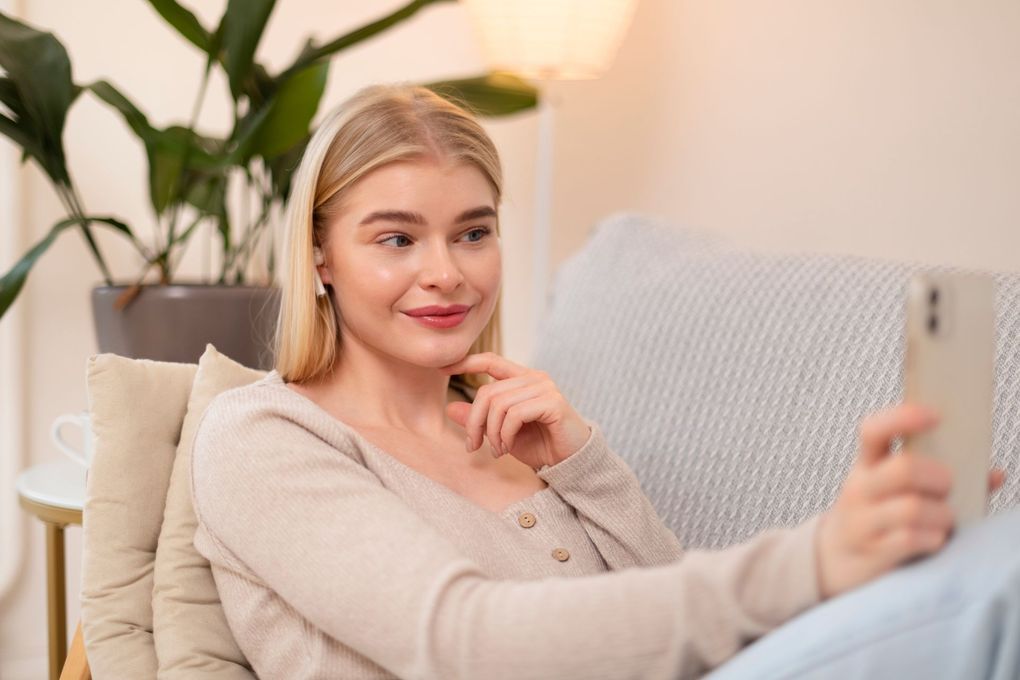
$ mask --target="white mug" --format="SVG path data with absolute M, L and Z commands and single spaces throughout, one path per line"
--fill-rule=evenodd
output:
M 91 465 L 94 453 L 90 417 L 88 410 L 72 414 L 62 414 L 53 421 L 51 428 L 51 437 L 58 448 L 71 459 L 87 468 Z M 65 424 L 72 424 L 83 428 L 84 452 L 78 450 L 68 444 L 61 436 L 61 427 Z

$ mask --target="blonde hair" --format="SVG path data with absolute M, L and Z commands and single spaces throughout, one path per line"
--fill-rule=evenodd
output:
M 333 371 L 340 356 L 342 337 L 331 294 L 317 298 L 312 248 L 324 245 L 328 225 L 333 221 L 353 183 L 374 169 L 395 161 L 433 157 L 469 163 L 481 171 L 491 185 L 498 210 L 502 189 L 502 173 L 496 147 L 470 111 L 422 87 L 411 85 L 373 85 L 359 91 L 330 114 L 311 137 L 294 177 L 284 219 L 282 291 L 274 341 L 275 368 L 285 382 L 301 382 L 316 379 Z M 490 319 L 468 352 L 501 352 L 500 323 L 500 302 L 498 298 Z M 488 375 L 467 374 L 451 378 L 474 389 L 489 381 Z

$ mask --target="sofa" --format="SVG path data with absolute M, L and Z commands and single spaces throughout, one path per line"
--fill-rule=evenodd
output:
M 831 505 L 856 455 L 858 423 L 868 414 L 902 401 L 906 286 L 911 274 L 920 271 L 972 271 L 959 268 L 815 253 L 765 254 L 739 248 L 714 237 L 637 215 L 617 214 L 596 225 L 584 247 L 558 270 L 533 365 L 548 371 L 577 410 L 601 424 L 611 445 L 632 467 L 666 524 L 691 548 L 722 548 L 773 526 L 791 526 Z M 992 461 L 1007 472 L 1006 484 L 991 502 L 991 513 L 1020 504 L 1020 306 L 1020 274 L 986 272 L 997 281 L 997 332 Z
M 800 253 L 764 254 L 733 246 L 718 237 L 639 215 L 620 213 L 595 224 L 585 245 L 557 271 L 531 366 L 548 371 L 577 410 L 600 424 L 610 444 L 632 467 L 663 520 L 689 548 L 721 548 L 773 526 L 790 526 L 828 507 L 855 457 L 859 420 L 902 399 L 904 289 L 912 272 L 940 267 L 864 258 Z M 265 373 L 240 365 L 209 346 L 198 364 L 171 364 L 100 354 L 89 357 L 87 380 L 96 448 L 88 479 L 84 517 L 80 637 L 68 663 L 87 661 L 95 678 L 255 678 L 227 625 L 208 566 L 191 544 L 195 523 L 188 481 L 191 437 L 203 408 L 221 391 L 258 379 Z M 1020 275 L 993 272 L 998 288 L 993 462 L 1009 475 L 990 508 L 993 513 L 1019 504 L 1020 480 L 1017 449 L 1019 386 L 1014 369 L 1020 354 L 1012 342 L 1020 328 Z

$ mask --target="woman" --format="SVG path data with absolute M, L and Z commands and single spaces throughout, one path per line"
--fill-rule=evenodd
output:
M 936 415 L 908 403 L 870 417 L 861 426 L 860 456 L 831 510 L 792 529 L 776 529 L 726 551 L 686 553 L 660 520 L 627 465 L 608 448 L 599 427 L 573 410 L 549 376 L 499 356 L 501 166 L 492 142 L 471 115 L 422 88 L 375 86 L 359 92 L 319 126 L 297 171 L 288 208 L 285 261 L 288 268 L 277 332 L 276 367 L 262 381 L 220 394 L 205 412 L 194 443 L 193 490 L 199 524 L 194 543 L 210 561 L 228 620 L 241 648 L 261 678 L 692 678 L 725 662 L 745 645 L 810 607 L 873 579 L 907 560 L 940 550 L 954 522 L 945 500 L 951 480 L 945 467 L 919 456 L 888 456 L 891 439 L 932 427 Z

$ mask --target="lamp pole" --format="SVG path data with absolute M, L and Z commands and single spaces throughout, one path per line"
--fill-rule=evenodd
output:
M 558 99 L 547 81 L 540 89 L 538 108 L 538 141 L 536 163 L 535 208 L 533 235 L 532 334 L 533 345 L 540 338 L 543 322 L 547 315 L 550 269 L 551 220 L 553 197 L 554 140 L 555 132 L 555 110 L 558 104 Z

